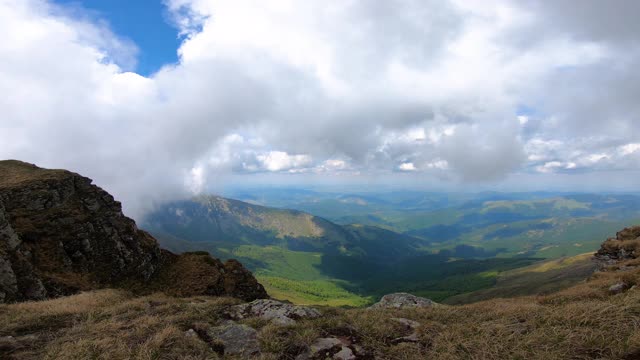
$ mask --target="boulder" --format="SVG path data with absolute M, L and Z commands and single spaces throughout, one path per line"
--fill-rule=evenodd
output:
M 374 358 L 369 353 L 364 350 L 361 346 L 353 344 L 353 339 L 342 337 L 327 337 L 325 338 L 318 338 L 311 344 L 307 350 L 296 357 L 296 360 L 322 360 L 326 359 L 345 360 L 368 359 Z
M 268 297 L 266 292 L 249 271 L 244 268 L 237 260 L 229 260 L 223 264 L 219 259 L 212 258 L 207 252 L 194 252 L 192 253 L 184 253 L 179 256 L 171 255 L 171 259 L 165 267 L 160 270 L 154 283 L 148 286 L 156 291 L 161 291 L 173 296 L 186 297 L 201 295 L 219 296 L 228 295 L 247 301 Z
M 238 355 L 244 358 L 259 355 L 261 351 L 256 330 L 248 326 L 230 321 L 222 325 L 210 328 L 207 332 L 208 337 L 213 341 L 219 342 L 224 347 L 223 351 L 225 355 Z
M 610 294 L 618 294 L 623 292 L 629 288 L 629 286 L 625 283 L 621 282 L 610 286 L 608 290 Z
M 431 300 L 426 298 L 418 297 L 414 295 L 406 293 L 394 293 L 383 296 L 379 302 L 372 305 L 370 308 L 374 309 L 387 308 L 406 308 L 427 307 L 431 307 L 436 303 Z
M 227 310 L 227 315 L 231 318 L 236 320 L 251 317 L 257 317 L 283 325 L 295 324 L 295 320 L 307 318 L 316 318 L 322 316 L 319 311 L 310 307 L 293 305 L 270 299 L 260 299 L 252 302 L 234 306 Z
M 316 354 L 330 351 L 334 348 L 338 347 L 342 347 L 342 343 L 339 339 L 335 338 L 318 338 L 310 347 L 310 349 L 313 354 Z

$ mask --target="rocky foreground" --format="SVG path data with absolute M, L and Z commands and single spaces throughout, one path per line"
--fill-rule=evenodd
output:
M 320 308 L 294 305 L 269 299 L 260 299 L 248 302 L 228 297 L 200 296 L 181 298 L 158 293 L 142 296 L 124 290 L 104 289 L 51 300 L 0 305 L 0 359 L 304 359 L 636 359 L 640 358 L 640 293 L 636 287 L 640 278 L 640 228 L 629 228 L 605 242 L 596 257 L 601 269 L 584 282 L 566 290 L 543 296 L 497 299 L 459 306 L 442 305 L 408 294 L 389 294 L 372 307 L 360 309 Z
M 42 169 L 30 164 L 12 160 L 0 162 L 0 302 L 11 302 L 52 298 L 105 287 L 118 287 L 140 292 L 147 292 L 160 289 L 176 296 L 215 295 L 226 295 L 248 300 L 267 297 L 264 289 L 239 262 L 232 260 L 223 263 L 205 253 L 176 255 L 160 248 L 152 236 L 136 227 L 135 222 L 122 214 L 121 205 L 109 194 L 93 184 L 90 179 L 68 171 Z

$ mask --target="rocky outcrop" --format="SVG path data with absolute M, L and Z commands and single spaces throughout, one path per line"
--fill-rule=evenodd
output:
M 299 306 L 268 299 L 261 299 L 252 302 L 231 307 L 226 313 L 230 318 L 238 320 L 251 317 L 258 317 L 265 320 L 269 320 L 280 325 L 290 325 L 295 323 L 295 320 L 308 318 L 311 319 L 320 317 L 321 313 L 317 310 L 313 308 L 304 306 Z
M 122 215 L 121 204 L 105 191 L 92 184 L 92 180 L 69 171 L 41 169 L 31 164 L 10 160 L 0 162 L 0 302 L 10 302 L 41 299 L 71 294 L 79 291 L 111 286 L 133 286 L 139 288 L 154 284 L 161 275 L 170 273 L 183 258 L 160 249 L 155 239 L 147 233 L 137 228 L 135 221 Z M 233 262 L 224 265 L 217 260 L 206 256 L 213 265 L 208 268 L 219 278 L 203 294 L 238 296 L 246 300 L 266 297 L 265 291 L 239 263 Z M 161 283 L 169 290 L 178 283 Z
M 370 308 L 374 309 L 385 308 L 404 308 L 427 307 L 432 307 L 435 303 L 431 300 L 426 298 L 418 297 L 414 295 L 406 293 L 394 293 L 383 296 L 379 302 L 372 305 Z
M 627 260 L 638 258 L 640 255 L 640 226 L 626 228 L 621 231 L 616 233 L 616 237 L 607 239 L 601 246 L 601 247 L 594 257 L 604 265 L 611 265 L 617 262 Z
M 213 258 L 206 252 L 195 252 L 178 255 L 168 254 L 169 259 L 168 265 L 163 267 L 155 278 L 154 283 L 147 287 L 153 290 L 163 291 L 170 295 L 181 297 L 186 297 L 200 295 L 209 295 L 214 296 L 229 295 L 247 301 L 251 301 L 255 299 L 266 298 L 267 295 L 262 285 L 258 283 L 251 273 L 247 270 L 237 261 L 232 259 L 223 263 L 217 259 Z

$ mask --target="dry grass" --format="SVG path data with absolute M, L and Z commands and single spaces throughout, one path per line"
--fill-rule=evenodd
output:
M 35 166 L 35 165 L 16 160 L 2 160 L 0 163 L 0 187 L 11 187 L 25 183 L 25 182 L 38 181 L 50 179 L 59 179 L 69 176 L 71 173 L 65 170 L 60 170 L 42 169 Z
M 0 358 L 33 359 L 215 359 L 219 356 L 204 342 L 197 338 L 186 337 L 184 332 L 198 322 L 214 324 L 220 320 L 222 311 L 230 305 L 238 303 L 236 299 L 205 297 L 179 299 L 157 294 L 141 297 L 117 290 L 101 290 L 48 301 L 24 303 L 0 306 L 0 335 L 12 335 L 20 342 L 22 338 L 29 338 L 28 346 L 21 346 L 11 349 L 0 350 Z
M 257 329 L 263 352 L 261 359 L 293 359 L 319 337 L 334 336 L 348 337 L 369 351 L 374 358 L 402 359 L 640 359 L 640 290 L 634 288 L 617 295 L 609 294 L 608 287 L 618 282 L 634 285 L 640 280 L 640 271 L 634 269 L 626 271 L 605 271 L 596 273 L 590 280 L 577 286 L 546 296 L 497 299 L 461 306 L 439 306 L 423 309 L 382 310 L 323 308 L 323 317 L 312 320 L 303 320 L 292 326 L 279 326 L 260 319 L 247 319 L 242 322 Z M 36 339 L 26 340 L 18 347 L 4 353 L 0 345 L 0 358 L 14 359 L 218 359 L 214 343 L 184 335 L 189 328 L 200 329 L 221 323 L 225 308 L 239 302 L 230 298 L 200 297 L 181 299 L 159 294 L 140 297 L 119 290 L 101 290 L 60 299 L 0 306 L 0 335 L 20 337 L 35 333 Z M 390 319 L 397 317 L 412 319 L 422 324 L 418 329 L 418 343 L 397 343 L 394 339 L 410 334 L 408 329 Z
M 379 310 L 331 310 L 321 319 L 305 322 L 287 330 L 269 331 L 269 343 L 277 345 L 273 350 L 283 351 L 302 347 L 312 341 L 314 336 L 302 336 L 298 334 L 342 335 L 349 331 L 378 358 L 399 359 L 633 359 L 640 358 L 640 290 L 633 289 L 617 295 L 611 295 L 608 291 L 609 286 L 618 282 L 624 282 L 631 286 L 639 281 L 640 273 L 636 270 L 624 272 L 599 272 L 589 281 L 558 293 L 546 296 L 491 300 L 462 306 L 440 306 L 429 309 Z M 408 335 L 408 330 L 390 319 L 395 317 L 402 317 L 420 322 L 419 342 L 395 344 L 393 340 L 399 337 Z

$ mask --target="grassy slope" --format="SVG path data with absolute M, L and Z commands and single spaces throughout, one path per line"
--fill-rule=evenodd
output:
M 215 243 L 189 243 L 188 251 L 205 250 L 222 259 L 235 258 L 251 269 L 270 295 L 278 299 L 286 300 L 299 304 L 307 304 L 337 306 L 361 306 L 373 302 L 372 297 L 395 291 L 408 291 L 440 301 L 448 297 L 493 286 L 500 272 L 532 264 L 532 259 L 508 259 L 462 260 L 436 263 L 432 258 L 424 259 L 418 258 L 413 261 L 402 264 L 402 268 L 397 268 L 373 274 L 365 281 L 352 282 L 338 279 L 327 275 L 321 271 L 322 253 L 292 251 L 280 246 L 265 246 L 245 245 L 230 249 L 221 248 Z M 344 270 L 352 272 L 358 270 L 349 266 Z
M 245 245 L 234 248 L 220 248 L 217 243 L 202 243 L 187 242 L 174 246 L 166 246 L 171 250 L 185 250 L 189 251 L 202 250 L 207 251 L 222 259 L 235 258 L 239 260 L 252 271 L 258 280 L 272 297 L 283 300 L 287 300 L 299 304 L 306 304 L 336 306 L 362 306 L 373 301 L 367 296 L 362 296 L 347 290 L 352 286 L 348 282 L 337 280 L 323 274 L 318 268 L 322 258 L 322 253 L 292 251 L 280 246 L 267 246 Z M 173 244 L 165 239 L 164 244 Z
M 525 267 L 507 271 L 497 274 L 495 285 L 489 288 L 455 296 L 445 300 L 447 304 L 461 304 L 496 298 L 505 298 L 519 296 L 545 294 L 567 288 L 588 278 L 596 268 L 596 264 L 592 261 L 593 253 L 587 253 L 576 256 L 544 261 Z
M 419 309 L 384 309 L 380 310 L 324 308 L 322 318 L 303 321 L 291 326 L 280 326 L 253 318 L 240 321 L 255 328 L 263 351 L 261 359 L 293 359 L 317 338 L 329 335 L 350 334 L 359 344 L 379 358 L 407 359 L 636 359 L 640 354 L 640 291 L 634 289 L 618 295 L 611 295 L 606 291 L 610 285 L 622 280 L 630 284 L 638 283 L 640 274 L 636 271 L 620 273 L 603 272 L 597 274 L 588 282 L 548 296 L 498 299 L 461 306 L 441 306 Z M 203 297 L 179 299 L 158 294 L 137 298 L 123 291 L 101 290 L 60 299 L 0 306 L 0 336 L 13 336 L 13 340 L 1 339 L 0 359 L 216 359 L 220 357 L 212 350 L 214 343 L 208 343 L 198 337 L 185 337 L 187 329 L 202 329 L 222 323 L 224 310 L 238 301 L 232 299 Z M 420 322 L 415 343 L 395 343 L 393 339 L 409 334 L 404 327 L 391 319 L 399 316 Z
M 255 271 L 256 277 L 265 287 L 270 296 L 278 299 L 287 300 L 299 304 L 310 304 L 334 306 L 360 306 L 370 303 L 370 299 L 345 290 L 349 284 L 329 277 L 321 273 L 318 268 L 323 254 L 319 253 L 291 251 L 281 247 L 242 246 L 231 251 L 232 256 L 242 259 L 249 259 L 261 262 L 261 267 Z

